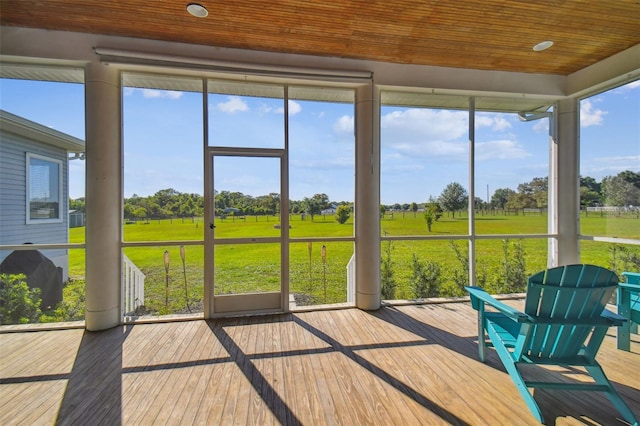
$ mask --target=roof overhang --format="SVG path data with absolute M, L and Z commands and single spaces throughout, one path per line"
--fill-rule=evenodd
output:
M 40 124 L 2 110 L 0 110 L 0 130 L 3 132 L 11 133 L 22 137 L 65 150 L 72 153 L 85 153 L 85 141 L 47 127 Z

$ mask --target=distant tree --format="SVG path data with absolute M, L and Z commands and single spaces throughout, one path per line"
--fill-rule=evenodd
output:
M 530 182 L 523 183 L 518 186 L 517 194 L 509 198 L 505 206 L 512 209 L 537 208 L 543 208 L 547 207 L 548 201 L 548 178 L 535 178 Z
M 454 182 L 447 185 L 441 194 L 438 201 L 444 210 L 452 213 L 452 217 L 455 217 L 455 211 L 460 210 L 466 206 L 468 194 L 465 188 L 457 182 Z
M 387 209 L 385 205 L 380 205 L 380 217 L 383 218 L 385 214 Z
M 139 219 L 143 219 L 147 218 L 147 210 L 143 207 L 138 207 L 133 211 L 133 215 L 134 217 Z
M 417 203 L 413 202 L 410 205 L 410 206 L 409 210 L 413 212 L 417 212 L 418 208 L 418 207 Z
M 348 206 L 344 205 L 341 205 L 337 207 L 336 212 L 336 216 L 335 216 L 338 223 L 343 224 L 348 220 L 350 216 L 351 210 Z
M 624 171 L 615 176 L 608 176 L 602 179 L 602 191 L 605 205 L 610 206 L 636 206 L 640 205 L 640 174 L 629 171 Z
M 595 206 L 601 203 L 601 194 L 591 190 L 585 186 L 580 186 L 580 204 L 581 208 Z
M 70 198 L 69 201 L 69 210 L 72 210 L 80 212 L 85 212 L 85 199 L 86 198 L 83 197 L 76 199 L 75 200 Z
M 590 177 L 585 177 L 579 176 L 580 187 L 585 187 L 594 192 L 599 193 L 601 192 L 601 184 L 597 182 L 594 178 Z
M 311 215 L 311 220 L 313 221 L 315 215 L 320 214 L 321 211 L 329 206 L 330 204 L 328 196 L 325 194 L 316 194 L 311 198 L 304 197 L 302 203 L 307 214 Z
M 476 210 L 479 209 L 483 209 L 487 208 L 487 203 L 483 199 L 479 197 L 475 197 L 474 200 L 474 207 Z
M 492 196 L 491 200 L 491 204 L 493 208 L 501 209 L 505 208 L 509 199 L 513 197 L 516 193 L 513 189 L 507 188 L 501 188 L 496 190 L 495 190 Z
M 594 178 L 590 177 L 585 177 L 579 176 L 580 188 L 580 207 L 588 207 L 595 206 L 602 203 L 602 191 L 601 184 L 597 182 Z
M 409 211 L 410 209 L 410 205 L 407 203 L 403 203 L 402 206 L 401 205 L 403 211 Z
M 432 199 L 425 205 L 425 211 L 424 216 L 427 226 L 429 232 L 431 232 L 433 223 L 437 221 L 441 218 L 442 214 L 442 210 L 439 204 Z
M 618 176 L 622 178 L 626 181 L 633 184 L 636 187 L 640 189 L 640 173 L 637 173 L 629 170 L 625 170 L 627 171 L 620 172 Z
M 532 189 L 532 196 L 536 203 L 536 208 L 546 208 L 548 204 L 548 177 L 542 178 L 535 178 L 530 182 L 530 186 Z
M 181 194 L 173 188 L 169 188 L 167 189 L 163 189 L 156 192 L 152 197 L 159 206 L 163 208 L 171 204 Z

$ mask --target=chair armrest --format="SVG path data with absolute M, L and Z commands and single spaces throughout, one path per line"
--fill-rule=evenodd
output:
M 609 320 L 613 326 L 619 326 L 628 320 L 625 317 L 608 310 L 609 309 L 604 309 L 601 314 L 601 318 L 605 318 Z
M 622 283 L 622 282 L 618 284 L 618 288 L 633 292 L 640 292 L 640 284 Z
M 640 273 L 632 272 L 625 272 L 627 271 L 621 273 L 626 278 L 626 282 L 629 283 L 633 284 L 640 285 Z
M 497 300 L 484 290 L 482 288 L 473 286 L 466 286 L 465 289 L 470 295 L 473 308 L 479 310 L 480 307 L 479 302 L 485 303 L 496 309 L 500 312 L 506 315 L 518 323 L 530 322 L 531 323 L 536 322 L 533 318 L 522 312 Z

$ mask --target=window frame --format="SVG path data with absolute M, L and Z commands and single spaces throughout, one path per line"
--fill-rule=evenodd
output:
M 63 193 L 63 162 L 62 160 L 39 154 L 28 152 L 26 153 L 25 172 L 25 212 L 26 224 L 60 223 L 64 222 L 63 213 L 64 200 Z M 57 217 L 47 218 L 32 218 L 31 215 L 31 160 L 35 159 L 57 164 L 58 166 L 57 181 L 58 191 L 58 213 Z

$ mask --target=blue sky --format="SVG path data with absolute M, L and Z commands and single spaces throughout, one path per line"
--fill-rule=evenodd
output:
M 123 93 L 124 111 L 124 161 L 125 197 L 135 194 L 145 196 L 170 187 L 182 192 L 203 193 L 202 124 L 202 99 L 200 94 L 170 91 L 125 89 Z M 381 199 L 383 204 L 422 202 L 439 195 L 448 183 L 456 181 L 468 189 L 468 114 L 463 111 L 383 107 L 381 121 L 382 149 L 381 172 Z M 290 198 L 296 200 L 325 192 L 332 201 L 352 201 L 354 189 L 354 111 L 352 105 L 319 102 L 289 101 L 290 130 Z M 485 199 L 500 187 L 516 189 L 517 185 L 548 174 L 548 119 L 522 124 L 514 114 L 478 113 L 476 117 L 476 196 Z M 624 170 L 640 171 L 640 83 L 636 82 L 581 101 L 581 175 L 600 179 Z M 222 95 L 212 95 L 208 97 L 210 141 L 215 144 L 231 146 L 284 147 L 284 107 L 283 100 Z M 1 79 L 0 84 L 0 108 L 84 140 L 83 85 L 11 80 Z M 264 159 L 244 160 L 221 158 L 216 161 L 215 188 L 257 196 L 277 191 L 279 180 L 276 161 Z M 84 196 L 84 163 L 75 159 L 70 164 L 71 198 Z

